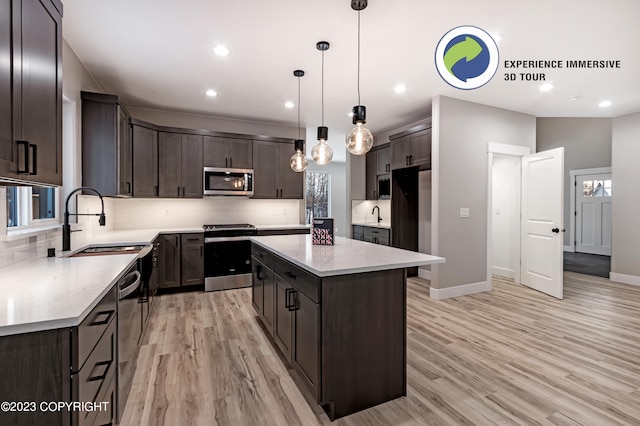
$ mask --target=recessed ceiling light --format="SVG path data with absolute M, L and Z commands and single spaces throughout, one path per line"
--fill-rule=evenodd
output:
M 539 90 L 543 92 L 547 92 L 553 89 L 554 87 L 554 85 L 550 83 L 543 83 L 539 88 Z
M 293 102 L 289 101 L 288 101 L 283 105 L 287 108 L 293 108 L 295 106 Z
M 404 93 L 407 89 L 407 87 L 403 84 L 399 84 L 394 87 L 394 91 L 397 93 Z
M 217 55 L 221 56 L 225 56 L 229 55 L 229 49 L 226 47 L 222 45 L 217 45 L 214 49 L 214 51 Z
M 598 104 L 599 107 L 604 108 L 608 107 L 612 105 L 612 102 L 607 100 L 603 101 Z
M 214 90 L 210 89 L 206 91 L 206 95 L 210 97 L 214 97 L 217 96 L 217 92 Z

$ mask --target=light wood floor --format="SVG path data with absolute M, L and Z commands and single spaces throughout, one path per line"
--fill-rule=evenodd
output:
M 491 424 L 576 425 L 640 425 L 640 287 L 613 284 L 602 278 L 565 273 L 565 299 L 560 301 L 494 276 L 492 292 L 435 302 L 428 297 L 428 281 L 409 279 L 408 288 L 408 396 L 335 421 L 335 425 L 487 425 Z M 160 296 L 139 357 L 138 368 L 122 425 L 310 425 L 331 423 L 318 406 L 311 407 L 302 396 L 258 323 L 251 306 L 249 289 L 209 293 L 197 292 Z

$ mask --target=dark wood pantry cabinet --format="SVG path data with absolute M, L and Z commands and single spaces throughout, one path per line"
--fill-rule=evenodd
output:
M 298 173 L 292 170 L 290 166 L 290 159 L 295 151 L 293 143 L 258 140 L 253 140 L 254 186 L 254 193 L 253 198 L 276 199 L 274 198 L 289 199 L 299 199 L 303 198 L 303 185 L 304 173 Z
M 204 284 L 204 234 L 200 233 L 181 234 L 181 285 L 186 286 L 191 285 Z
M 133 170 L 130 116 L 125 108 L 120 104 L 117 96 L 86 92 L 81 92 L 82 106 L 82 170 L 83 186 L 95 188 L 104 196 L 132 196 L 133 191 L 132 168 Z
M 204 167 L 232 168 L 241 169 L 249 169 L 253 168 L 252 146 L 252 140 L 214 136 L 204 136 Z
M 0 55 L 7 64 L 0 69 L 0 178 L 17 179 L 49 185 L 62 185 L 62 3 L 58 0 L 0 0 Z

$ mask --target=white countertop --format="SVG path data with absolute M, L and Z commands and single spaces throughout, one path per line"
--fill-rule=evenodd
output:
M 150 244 L 159 234 L 178 233 L 203 233 L 203 227 L 181 228 L 119 230 L 106 232 L 93 237 L 89 243 L 85 242 L 72 246 L 71 252 L 58 252 L 56 258 L 37 258 L 0 269 L 0 336 L 77 326 L 98 303 L 107 292 L 133 263 L 138 255 L 130 254 L 78 257 L 73 258 L 68 256 L 89 246 L 130 245 Z M 305 228 L 305 225 L 271 225 L 257 227 L 260 229 L 290 229 Z
M 296 224 L 292 225 L 255 225 L 258 230 L 278 230 L 283 229 L 281 230 L 298 229 L 310 229 L 312 225 L 299 224 Z
M 335 237 L 335 245 L 329 246 L 311 245 L 311 235 L 284 235 L 282 236 L 269 236 L 251 237 L 251 240 L 298 266 L 317 276 L 323 277 L 386 270 L 426 265 L 445 262 L 445 258 L 340 237 Z
M 388 222 L 379 222 L 381 223 L 373 222 L 352 222 L 352 225 L 370 227 L 374 228 L 378 228 L 391 229 L 391 224 Z
M 77 326 L 96 305 L 135 260 L 138 255 L 132 254 L 67 258 L 42 258 L 2 268 L 1 273 L 0 300 L 0 336 L 60 328 Z

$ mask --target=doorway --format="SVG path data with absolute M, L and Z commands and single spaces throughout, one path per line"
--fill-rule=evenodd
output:
M 514 281 L 559 299 L 563 298 L 563 197 L 564 147 L 531 154 L 528 147 L 515 146 L 490 143 L 488 151 L 488 168 L 487 239 L 487 281 L 491 282 L 492 274 L 513 277 Z
M 570 220 L 570 240 L 565 244 L 564 263 L 564 270 L 609 278 L 612 244 L 612 213 L 613 181 L 610 167 L 570 170 L 571 187 L 570 202 L 570 212 L 573 212 L 573 216 Z

